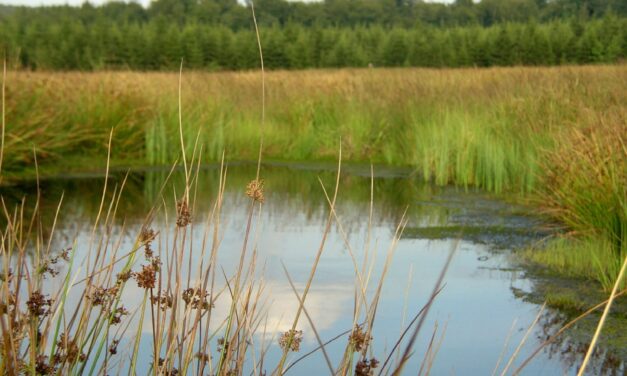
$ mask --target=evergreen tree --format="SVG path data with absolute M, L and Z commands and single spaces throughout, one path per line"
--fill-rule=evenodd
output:
M 383 50 L 382 60 L 386 66 L 401 66 L 405 64 L 408 56 L 409 48 L 405 32 L 400 29 L 394 29 L 389 35 L 384 45 Z
M 512 65 L 514 63 L 515 59 L 514 43 L 510 34 L 509 28 L 505 25 L 499 27 L 491 45 L 490 56 L 491 63 L 495 65 L 504 66 Z
M 602 44 L 598 37 L 597 33 L 593 28 L 588 27 L 580 39 L 577 45 L 577 63 L 594 63 L 603 61 L 604 56 L 603 55 L 604 49 Z

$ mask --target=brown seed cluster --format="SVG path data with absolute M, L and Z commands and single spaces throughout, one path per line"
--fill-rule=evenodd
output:
M 172 368 L 168 370 L 167 362 L 162 358 L 159 358 L 158 365 L 160 369 L 159 375 L 168 376 L 178 376 L 179 374 L 179 370 L 173 367 Z
M 114 339 L 109 347 L 109 351 L 110 355 L 116 355 L 117 353 L 117 348 L 119 344 L 120 340 L 119 339 Z
M 149 259 L 153 257 L 153 251 L 151 246 L 153 242 L 157 235 L 157 234 L 153 229 L 149 228 L 142 228 L 140 235 L 140 242 L 143 244 L 146 258 Z
M 355 376 L 374 376 L 374 370 L 379 366 L 379 361 L 374 358 L 368 359 L 363 359 L 357 362 L 355 369 Z
M 94 306 L 99 306 L 108 307 L 115 299 L 119 291 L 119 286 L 117 285 L 110 288 L 99 287 L 95 287 L 90 296 L 88 296 Z
M 279 345 L 285 352 L 286 348 L 288 351 L 298 352 L 300 350 L 300 346 L 302 339 L 303 332 L 299 330 L 290 329 L 282 334 L 279 340 Z
M 58 365 L 65 363 L 73 364 L 78 361 L 83 362 L 86 360 L 86 355 L 80 352 L 78 345 L 75 339 L 71 339 L 69 335 L 64 333 L 60 335 L 57 351 L 53 358 L 53 364 Z
M 266 200 L 265 199 L 263 191 L 264 181 L 262 180 L 255 179 L 248 183 L 247 187 L 246 188 L 246 193 L 249 197 L 258 202 L 262 203 Z
M 163 311 L 165 311 L 173 306 L 173 298 L 171 294 L 167 293 L 164 293 L 151 297 L 151 303 L 154 305 L 159 305 L 160 309 Z
M 122 317 L 128 315 L 129 311 L 123 306 L 119 306 L 113 313 L 111 319 L 111 325 L 115 325 L 121 323 Z
M 35 373 L 38 375 L 52 375 L 56 372 L 56 368 L 52 365 L 48 363 L 48 357 L 45 355 L 38 355 L 36 359 L 35 366 Z
M 190 209 L 186 200 L 182 200 L 177 203 L 177 218 L 176 223 L 178 227 L 185 227 L 191 223 L 192 219 L 191 213 Z
M 363 330 L 362 325 L 356 325 L 354 329 L 349 337 L 349 342 L 352 346 L 355 352 L 361 352 L 367 348 L 369 344 L 373 337 L 367 335 Z
M 224 350 L 228 350 L 229 344 L 228 340 L 227 342 L 223 337 L 217 340 L 217 348 L 218 352 L 222 352 Z
M 134 273 L 134 277 L 137 281 L 138 287 L 147 289 L 151 289 L 155 287 L 156 283 L 156 273 L 160 270 L 161 262 L 158 256 L 152 259 L 150 264 L 142 266 L 142 270 L 140 272 Z
M 195 354 L 195 357 L 202 363 L 207 363 L 210 361 L 211 357 L 209 354 L 203 352 L 199 352 Z
M 201 288 L 189 288 L 184 290 L 182 294 L 182 298 L 187 306 L 190 305 L 192 309 L 202 309 L 206 310 L 210 308 L 211 304 L 208 298 L 209 294 Z
M 56 266 L 60 260 L 68 261 L 70 260 L 69 253 L 71 249 L 70 247 L 59 252 L 54 256 L 44 260 L 42 262 L 38 269 L 38 273 L 45 278 L 46 274 L 49 274 L 52 278 L 59 274 L 59 270 Z
M 222 361 L 223 361 L 227 358 L 229 350 L 230 345 L 229 341 L 222 337 L 217 340 L 217 351 L 222 354 L 221 357 Z
M 6 302 L 0 301 L 0 315 L 7 314 L 11 315 L 12 311 L 13 313 L 16 308 L 15 306 L 16 304 L 16 298 L 15 293 L 11 292 L 9 292 L 7 301 Z
M 128 271 L 125 271 L 118 273 L 116 278 L 117 278 L 116 284 L 120 285 L 124 283 L 129 280 L 132 276 L 133 274 L 131 270 L 126 270 Z
M 85 354 L 81 352 L 77 343 L 76 339 L 72 339 L 68 334 L 62 333 L 57 342 L 57 350 L 48 363 L 48 356 L 42 354 L 37 356 L 35 363 L 35 374 L 40 375 L 53 375 L 58 373 L 63 364 L 74 364 L 78 362 L 85 362 L 87 358 Z M 24 374 L 29 373 L 27 366 L 23 366 L 23 370 Z
M 31 317 L 35 318 L 35 317 L 39 318 L 47 316 L 50 312 L 50 310 L 52 303 L 52 299 L 46 299 L 46 297 L 38 291 L 34 291 L 31 295 L 29 299 L 26 304 Z

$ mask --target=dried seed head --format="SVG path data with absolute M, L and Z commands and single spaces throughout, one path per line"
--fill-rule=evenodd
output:
M 52 299 L 46 299 L 45 296 L 38 291 L 34 291 L 31 295 L 29 299 L 26 304 L 31 317 L 44 317 L 49 314 L 52 303 Z
M 151 247 L 152 243 L 152 241 L 156 238 L 157 234 L 153 229 L 149 228 L 142 228 L 140 235 L 140 242 L 143 244 L 145 252 L 145 256 L 148 260 L 149 259 L 153 257 L 153 251 Z
M 291 329 L 282 334 L 282 335 L 279 339 L 279 345 L 285 352 L 286 348 L 288 351 L 299 352 L 300 346 L 302 339 L 303 332 Z
M 111 325 L 115 325 L 121 323 L 122 317 L 128 315 L 129 313 L 127 309 L 123 306 L 119 306 L 114 312 L 111 318 Z
M 349 343 L 352 345 L 355 352 L 361 352 L 367 348 L 372 338 L 365 333 L 360 325 L 356 325 L 353 331 L 349 337 Z
M 94 306 L 107 306 L 112 303 L 116 296 L 120 288 L 116 285 L 116 286 L 110 288 L 96 287 L 90 296 L 88 296 Z
M 255 179 L 248 183 L 246 190 L 246 193 L 249 197 L 258 202 L 263 203 L 265 199 L 264 195 L 263 190 L 264 181 L 262 180 Z
M 35 369 L 35 373 L 38 375 L 51 375 L 55 373 L 56 371 L 55 367 L 47 362 L 48 358 L 48 357 L 44 355 L 40 355 L 36 357 Z
M 119 285 L 123 284 L 131 278 L 133 274 L 131 270 L 128 270 L 117 274 L 117 277 L 116 284 Z
M 51 259 L 53 260 L 44 260 L 37 270 L 38 274 L 45 278 L 46 274 L 48 274 L 52 277 L 54 277 L 59 274 L 59 271 L 51 266 L 52 264 L 56 263 L 56 259 Z
M 53 363 L 56 365 L 61 364 L 66 362 L 70 364 L 74 364 L 78 361 L 83 363 L 86 359 L 86 355 L 80 352 L 78 345 L 75 339 L 72 339 L 67 333 L 62 333 L 59 338 L 57 351 L 53 358 Z
M 71 249 L 70 247 L 59 252 L 55 255 L 43 260 L 37 271 L 41 275 L 45 278 L 45 275 L 48 274 L 52 277 L 54 277 L 59 274 L 59 271 L 52 266 L 58 264 L 60 259 L 67 261 L 70 259 L 69 252 Z
M 374 358 L 369 359 L 363 359 L 357 362 L 355 369 L 355 376 L 370 376 L 374 375 L 374 370 L 379 366 L 379 361 Z
M 119 344 L 120 340 L 118 339 L 115 340 L 114 339 L 109 347 L 109 351 L 110 355 L 116 355 L 117 353 L 117 348 Z
M 158 269 L 154 267 L 156 266 L 152 263 L 148 265 L 143 265 L 141 271 L 134 274 L 134 278 L 137 280 L 138 287 L 147 289 L 151 289 L 155 287 L 156 281 L 156 273 Z
M 166 362 L 163 358 L 159 358 L 158 363 L 158 365 L 160 369 L 159 375 L 168 376 L 175 376 L 179 375 L 179 370 L 173 367 L 169 370 L 168 371 L 168 366 Z
M 70 246 L 69 248 L 63 249 L 60 253 L 59 257 L 61 257 L 64 261 L 69 262 L 70 260 L 70 252 L 72 249 Z
M 207 363 L 210 361 L 211 357 L 209 354 L 203 352 L 199 352 L 195 354 L 195 357 L 202 363 Z
M 182 298 L 186 305 L 191 305 L 192 309 L 208 309 L 212 306 L 208 299 L 209 294 L 205 291 L 203 292 L 201 288 L 189 288 L 184 290 L 182 294 Z
M 222 337 L 217 340 L 217 348 L 218 352 L 222 352 L 224 350 L 225 353 L 228 352 L 229 344 L 229 342 Z
M 190 210 L 188 204 L 186 200 L 182 200 L 177 203 L 177 218 L 176 223 L 178 227 L 185 227 L 189 224 L 191 223 L 192 219 Z
M 166 293 L 151 297 L 151 302 L 154 306 L 154 304 L 160 305 L 159 306 L 162 311 L 168 310 L 166 309 L 172 308 L 173 304 L 173 299 L 171 295 L 169 294 L 164 294 Z

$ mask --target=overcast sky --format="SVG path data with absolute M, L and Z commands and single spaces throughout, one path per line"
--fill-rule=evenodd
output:
M 77 5 L 81 5 L 85 0 L 0 0 L 0 4 L 17 5 L 37 6 L 44 5 L 57 5 L 62 4 Z M 90 3 L 95 4 L 102 4 L 108 0 L 90 0 Z M 132 0 L 139 3 L 145 6 L 151 1 L 149 0 Z M 432 2 L 451 2 L 455 0 L 432 0 Z

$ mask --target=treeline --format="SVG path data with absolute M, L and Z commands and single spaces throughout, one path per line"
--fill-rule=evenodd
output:
M 627 17 L 627 2 L 623 0 L 482 0 L 478 2 L 471 0 L 456 0 L 451 4 L 427 2 L 420 0 L 333 0 L 313 1 L 255 0 L 256 15 L 261 26 L 285 26 L 291 22 L 306 27 L 350 27 L 380 25 L 384 27 L 398 27 L 409 28 L 418 25 L 429 25 L 441 27 L 475 25 L 488 26 L 504 22 L 546 22 L 558 19 L 577 18 L 584 20 L 603 17 L 609 13 L 622 17 Z M 104 5 L 95 7 L 86 1 L 81 7 L 60 6 L 32 8 L 0 5 L 0 21 L 22 24 L 34 21 L 56 22 L 69 20 L 81 22 L 85 26 L 98 22 L 131 23 L 145 23 L 162 18 L 168 22 L 180 25 L 197 23 L 202 24 L 221 25 L 233 30 L 249 29 L 251 25 L 251 13 L 248 1 L 228 0 L 154 0 L 147 9 L 136 3 L 126 3 L 119 1 L 108 1 Z
M 385 28 L 381 26 L 346 28 L 319 27 L 309 28 L 294 24 L 279 27 L 263 28 L 261 34 L 265 63 L 268 68 L 297 69 L 315 67 L 415 66 L 434 67 L 541 65 L 604 63 L 615 62 L 627 56 L 627 18 L 607 17 L 586 22 L 573 21 L 557 21 L 542 24 L 530 23 L 508 23 L 486 28 L 478 26 L 439 28 L 428 26 L 410 28 Z M 198 24 L 179 25 L 157 21 L 141 24 L 131 23 L 122 25 L 101 23 L 87 26 L 78 21 L 58 23 L 30 23 L 17 29 L 0 25 L 0 39 L 8 53 L 9 62 L 16 67 L 28 69 L 59 70 L 89 70 L 112 69 L 161 70 L 177 69 L 182 57 L 188 69 L 251 69 L 260 66 L 255 34 L 249 30 L 232 30 L 226 27 Z
M 457 0 L 451 5 L 408 0 L 327 0 L 320 2 L 297 2 L 282 0 L 257 0 L 254 5 L 261 29 L 265 61 L 268 68 L 300 69 L 305 68 L 381 66 L 416 66 L 439 67 L 579 64 L 616 62 L 627 56 L 627 0 L 484 0 L 478 3 L 468 0 Z M 0 6 L 0 50 L 14 68 L 53 70 L 89 70 L 112 69 L 161 70 L 176 69 L 183 57 L 188 68 L 205 69 L 250 69 L 259 67 L 256 38 L 253 33 L 251 9 L 235 0 L 156 0 L 146 9 L 136 3 L 109 2 L 97 8 L 87 3 L 80 7 L 61 6 L 36 8 Z

